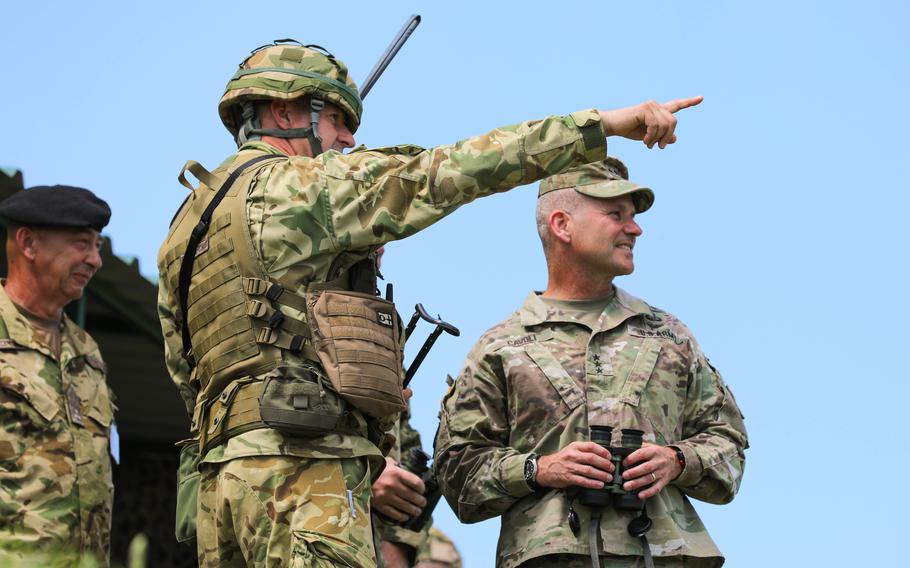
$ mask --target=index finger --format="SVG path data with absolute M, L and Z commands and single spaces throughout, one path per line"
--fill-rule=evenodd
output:
M 673 113 L 683 109 L 698 105 L 705 99 L 702 95 L 694 97 L 672 100 L 661 104 L 661 106 Z
M 631 453 L 625 458 L 624 463 L 626 466 L 630 466 L 648 461 L 654 458 L 655 453 L 653 444 L 645 444 Z
M 588 453 L 592 453 L 608 460 L 612 457 L 609 451 L 598 443 L 589 441 L 585 442 L 574 442 L 573 444 L 577 450 Z
M 421 478 L 415 474 L 406 470 L 402 469 L 400 473 L 400 478 L 404 485 L 417 492 L 422 494 L 425 488 L 424 484 Z

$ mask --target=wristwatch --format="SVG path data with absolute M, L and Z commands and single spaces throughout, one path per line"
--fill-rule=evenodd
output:
M 526 459 L 524 463 L 524 480 L 530 489 L 535 492 L 540 491 L 543 487 L 536 482 L 536 478 L 538 471 L 538 461 L 539 455 L 535 453 L 531 453 Z
M 685 469 L 686 465 L 686 461 L 685 456 L 683 452 L 679 447 L 675 446 L 667 446 L 674 450 L 676 455 L 676 459 L 681 469 L 680 476 Z

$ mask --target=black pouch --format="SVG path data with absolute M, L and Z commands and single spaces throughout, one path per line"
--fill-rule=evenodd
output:
M 259 402 L 259 410 L 262 421 L 270 427 L 285 433 L 301 436 L 318 436 L 336 430 L 340 419 L 345 409 L 343 400 L 326 385 L 321 376 L 317 372 L 300 369 L 281 368 L 276 370 L 265 379 Z

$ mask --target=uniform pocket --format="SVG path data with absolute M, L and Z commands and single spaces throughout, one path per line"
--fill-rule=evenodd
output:
M 630 371 L 624 383 L 620 396 L 620 401 L 633 406 L 638 406 L 642 395 L 649 381 L 660 353 L 661 347 L 660 341 L 650 338 L 643 341 Z
M 302 523 L 294 523 L 291 567 L 327 566 L 344 566 L 355 567 L 376 565 L 369 505 L 371 481 L 369 462 L 365 457 L 334 460 L 317 460 L 308 472 L 313 476 L 309 500 L 297 514 Z
M 175 534 L 177 542 L 190 542 L 196 537 L 196 529 L 200 474 L 198 470 L 199 458 L 199 446 L 197 440 L 185 440 L 177 444 L 181 446 L 179 457 L 179 463 L 177 475 L 177 488 Z
M 15 406 L 15 401 L 21 401 L 43 422 L 52 422 L 62 409 L 58 403 L 59 396 L 46 383 L 40 382 L 26 376 L 17 369 L 11 366 L 4 365 L 0 372 L 0 387 L 9 398 L 10 404 Z
M 512 426 L 510 434 L 512 447 L 530 449 L 557 424 L 575 409 L 585 403 L 585 394 L 558 359 L 544 343 L 527 343 L 520 351 L 503 356 L 504 361 L 508 360 L 508 392 Z
M 657 338 L 646 338 L 641 344 L 630 371 L 623 384 L 620 394 L 620 401 L 634 408 L 635 413 L 638 417 L 639 427 L 647 432 L 653 430 L 655 443 L 667 444 L 677 440 L 681 432 L 680 417 L 686 398 L 686 375 L 680 374 L 682 355 L 672 342 Z
M 108 397 L 97 397 L 90 401 L 85 411 L 86 416 L 94 420 L 105 430 L 110 427 L 113 420 L 113 406 Z

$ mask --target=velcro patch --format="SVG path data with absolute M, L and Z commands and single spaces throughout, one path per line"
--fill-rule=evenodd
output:
M 209 250 L 209 239 L 205 239 L 199 243 L 196 249 L 195 258 Z
M 638 327 L 630 326 L 628 332 L 632 337 L 651 338 L 662 338 L 671 340 L 678 345 L 682 344 L 683 340 L 679 339 L 675 332 L 669 329 L 646 329 Z
M 530 334 L 514 339 L 508 340 L 508 345 L 512 347 L 519 347 L 528 344 L 533 343 L 536 339 L 536 334 Z
M 384 326 L 389 327 L 393 327 L 393 315 L 389 312 L 377 311 L 377 323 Z

